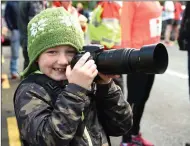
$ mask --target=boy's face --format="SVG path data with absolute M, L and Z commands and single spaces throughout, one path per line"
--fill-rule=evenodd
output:
M 57 81 L 59 81 L 67 79 L 66 76 L 66 68 L 70 63 L 72 59 L 76 53 L 76 51 L 73 47 L 67 46 L 65 46 L 61 45 L 63 46 L 59 46 L 52 48 L 50 48 L 48 49 L 39 56 L 38 61 L 37 61 L 41 72 L 48 76 L 49 77 Z

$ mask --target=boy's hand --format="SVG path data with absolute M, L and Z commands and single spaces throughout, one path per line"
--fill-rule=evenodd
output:
M 92 83 L 94 79 L 97 76 L 98 72 L 97 67 L 94 61 L 95 60 L 88 60 L 89 56 L 90 58 L 90 53 L 88 52 L 84 54 L 75 65 L 73 68 L 74 69 L 71 69 L 71 65 L 67 66 L 66 73 L 67 78 L 69 83 L 73 83 L 78 85 L 86 89 L 90 89 Z
M 101 79 L 97 81 L 96 82 L 96 83 L 101 84 L 106 84 L 110 83 L 113 78 L 118 78 L 121 76 L 119 75 L 105 75 L 99 72 L 98 75 L 99 75 Z

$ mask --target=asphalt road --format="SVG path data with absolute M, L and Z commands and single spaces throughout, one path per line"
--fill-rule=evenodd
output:
M 152 89 L 151 94 L 146 106 L 143 118 L 141 124 L 141 131 L 143 136 L 155 144 L 155 146 L 184 146 L 184 142 L 190 142 L 190 103 L 188 91 L 187 61 L 187 53 L 178 50 L 177 46 L 167 47 L 169 54 L 169 66 L 167 70 L 164 74 L 160 75 L 156 75 L 155 82 Z M 2 119 L 1 123 L 2 127 L 1 134 L 2 142 L 2 146 L 20 146 L 20 145 L 17 127 L 15 120 L 13 108 L 13 95 L 17 85 L 21 81 L 17 80 L 14 81 L 9 79 L 5 83 L 7 84 L 2 83 L 2 107 L 1 109 Z M 2 65 L 2 73 L 4 77 L 9 76 L 10 47 L 3 47 L 2 52 L 4 56 L 5 61 Z M 113 146 L 119 146 L 120 141 L 122 137 L 112 138 L 111 139 Z M 22 71 L 23 66 L 23 62 L 21 50 L 20 49 L 19 71 Z

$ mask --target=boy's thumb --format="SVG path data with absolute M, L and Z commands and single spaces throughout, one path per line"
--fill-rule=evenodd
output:
M 69 64 L 66 69 L 66 75 L 67 77 L 70 76 L 71 70 L 71 66 Z

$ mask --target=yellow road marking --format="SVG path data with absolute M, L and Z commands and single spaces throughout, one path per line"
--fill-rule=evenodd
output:
M 2 62 L 3 64 L 5 60 L 3 54 L 2 57 Z
M 19 138 L 19 133 L 17 125 L 17 122 L 15 117 L 8 117 L 7 120 L 8 133 L 9 141 L 9 146 L 21 146 L 20 137 Z
M 2 79 L 3 79 L 2 83 L 2 87 L 3 89 L 7 89 L 11 87 L 10 86 L 7 74 L 2 74 Z

